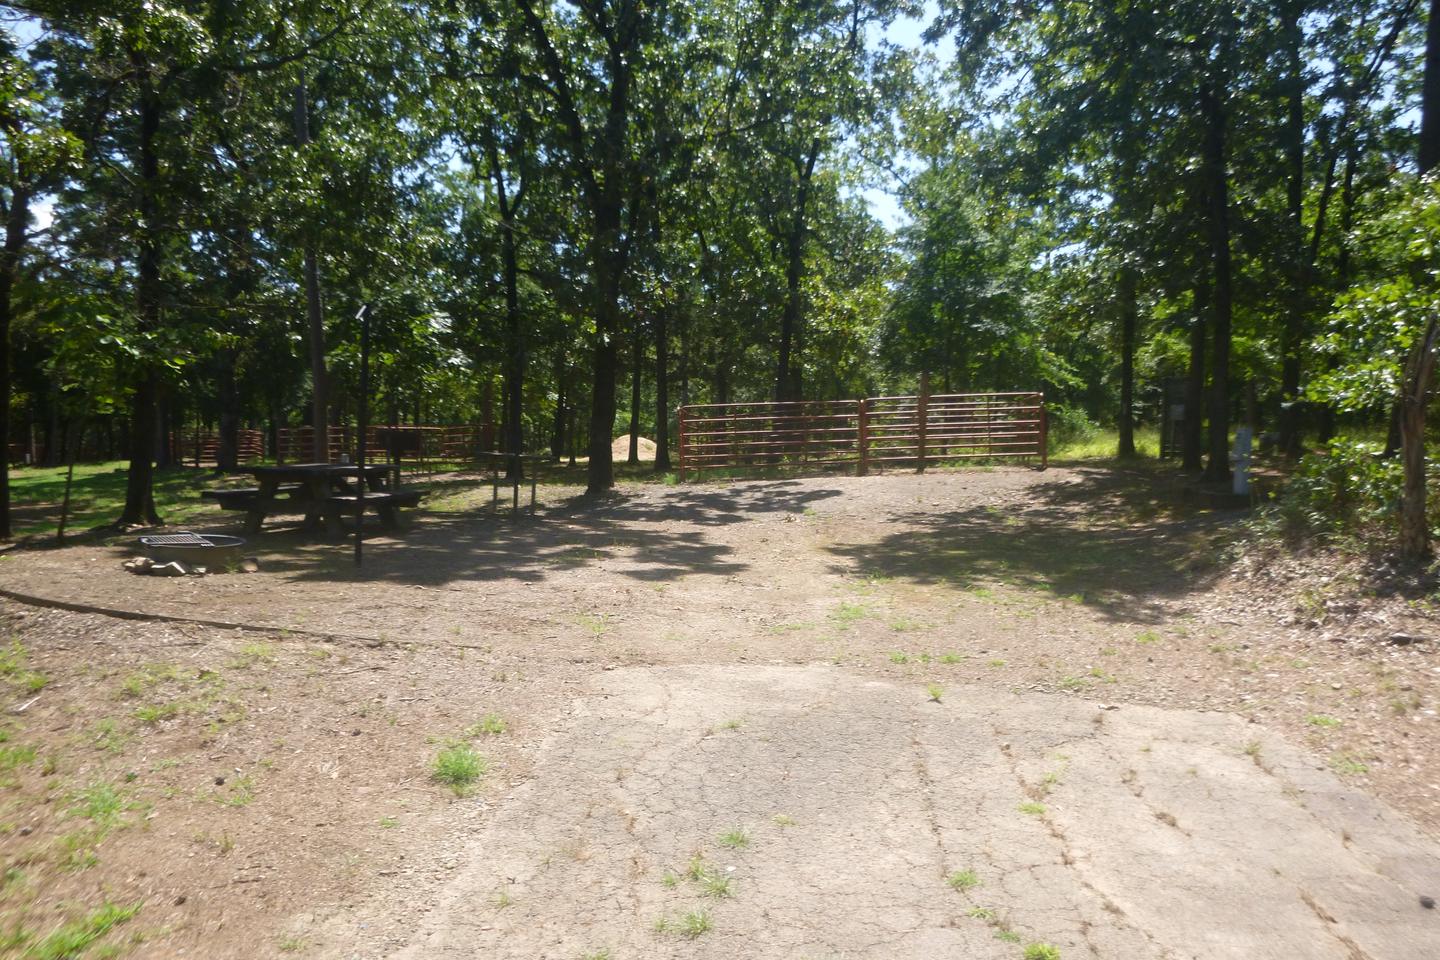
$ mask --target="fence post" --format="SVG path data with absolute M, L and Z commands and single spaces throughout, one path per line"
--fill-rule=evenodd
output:
M 1044 394 L 1040 393 L 1038 402 L 1039 410 L 1039 425 L 1040 467 L 1042 471 L 1048 468 L 1048 415 L 1044 400 Z
M 857 476 L 866 476 L 868 472 L 868 445 L 867 424 L 868 400 L 863 398 L 858 401 L 857 418 L 857 447 L 858 457 Z
M 686 407 L 682 405 L 678 410 L 678 482 L 683 483 L 686 478 L 686 444 L 687 440 L 686 419 Z
M 926 465 L 926 438 L 928 414 L 929 382 L 929 376 L 928 371 L 922 371 L 920 377 L 919 396 L 917 402 L 917 420 L 918 424 L 917 443 L 917 473 L 923 473 Z

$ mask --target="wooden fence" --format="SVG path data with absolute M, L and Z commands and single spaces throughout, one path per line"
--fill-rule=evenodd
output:
M 204 464 L 217 464 L 220 444 L 219 431 L 209 430 L 183 429 L 172 432 L 170 439 L 172 456 L 177 462 L 190 463 L 198 467 Z M 263 460 L 265 451 L 264 435 L 261 431 L 252 429 L 238 429 L 237 434 L 237 448 L 238 462 L 243 463 Z
M 881 397 L 852 401 L 688 405 L 679 410 L 679 479 L 709 471 L 782 468 L 806 470 L 854 467 L 857 476 L 892 465 L 923 469 L 928 464 L 950 461 L 1037 457 L 1043 469 L 1046 465 L 1047 428 L 1043 394 L 1036 392 Z
M 423 426 L 407 424 L 369 425 L 366 430 L 365 459 L 369 462 L 386 462 L 419 469 L 431 469 L 438 463 L 475 462 L 482 452 L 488 450 L 493 440 L 494 428 L 481 424 Z M 276 454 L 278 462 L 340 462 L 342 455 L 355 453 L 354 430 L 350 425 L 339 425 L 327 430 L 328 457 L 316 457 L 314 429 L 308 426 L 278 429 Z

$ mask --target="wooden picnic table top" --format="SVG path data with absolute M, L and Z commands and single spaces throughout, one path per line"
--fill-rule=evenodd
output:
M 260 479 L 308 479 L 316 477 L 351 477 L 358 476 L 362 468 L 353 464 L 309 463 L 266 465 L 249 467 L 244 470 Z M 366 464 L 363 469 L 367 476 L 382 476 L 391 470 L 391 466 L 387 464 Z

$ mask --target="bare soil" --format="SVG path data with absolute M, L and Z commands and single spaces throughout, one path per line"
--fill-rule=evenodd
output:
M 175 619 L 151 623 L 2 602 L 8 625 L 0 772 L 0 955 L 34 956 L 46 934 L 109 903 L 142 908 L 95 942 L 138 956 L 530 957 L 799 956 L 1019 957 L 1024 943 L 1054 943 L 1065 957 L 1421 957 L 1440 934 L 1440 915 L 1419 903 L 1440 888 L 1440 750 L 1435 749 L 1440 650 L 1427 604 L 1363 596 L 1232 553 L 1239 513 L 1183 510 L 1151 475 L 1082 469 L 1012 469 L 626 489 L 599 502 L 549 487 L 537 517 L 489 515 L 490 490 L 464 481 L 436 488 L 431 509 L 407 532 L 370 539 L 360 571 L 346 546 L 268 530 L 255 542 L 261 573 L 170 579 L 124 574 L 124 543 L 13 552 L 0 557 L 0 588 L 28 596 Z M 489 771 L 461 798 L 430 779 L 435 752 L 464 741 L 488 758 Z M 705 897 L 705 877 L 734 876 L 732 896 Z M 469 730 L 485 714 L 504 718 L 503 734 Z M 956 891 L 945 879 L 970 868 L 981 884 Z M 686 917 L 701 912 L 714 928 L 687 937 Z M 750 840 L 741 848 L 719 844 L 737 826 Z M 1160 888 L 1187 892 L 1181 902 L 1149 895 Z M 1255 917 L 1223 921 L 1248 902 Z

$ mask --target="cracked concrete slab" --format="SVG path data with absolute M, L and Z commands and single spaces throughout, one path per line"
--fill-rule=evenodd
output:
M 1302 752 L 1232 715 L 1129 706 L 1113 709 L 1074 698 L 955 687 L 935 703 L 920 689 L 823 666 L 728 665 L 621 669 L 596 675 L 537 749 L 533 776 L 482 815 L 473 835 L 459 839 L 436 890 L 398 883 L 383 914 L 362 907 L 330 919 L 326 937 L 333 957 L 452 958 L 876 958 L 1019 958 L 1030 944 L 1052 945 L 1062 958 L 1423 960 L 1440 954 L 1440 912 L 1423 908 L 1419 897 L 1440 891 L 1440 850 L 1404 820 L 1320 768 Z

